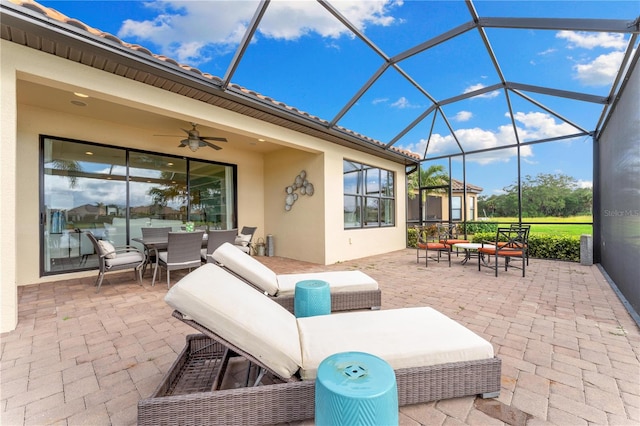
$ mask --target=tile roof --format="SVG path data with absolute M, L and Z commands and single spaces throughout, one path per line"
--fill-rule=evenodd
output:
M 451 183 L 452 191 L 463 191 L 463 182 L 459 180 L 455 179 L 451 179 Z M 477 193 L 481 193 L 483 190 L 483 188 L 479 186 L 467 183 L 466 187 L 467 191 L 468 192 Z
M 52 8 L 46 7 L 32 0 L 8 0 L 12 3 L 43 15 L 48 18 L 69 25 L 103 39 L 108 40 L 133 51 L 147 55 L 157 60 L 177 67 L 202 77 L 210 82 L 214 87 L 221 88 L 224 82 L 221 78 L 205 72 L 186 64 L 182 64 L 167 56 L 155 54 L 146 48 L 137 44 L 127 43 L 114 35 L 92 27 L 78 20 L 69 17 Z M 239 85 L 230 83 L 229 87 L 234 90 L 261 102 L 266 103 L 317 123 L 328 129 L 329 122 L 316 116 Z M 340 126 L 335 126 L 335 130 L 368 143 L 378 148 L 392 151 L 414 161 L 419 161 L 422 157 L 414 152 L 385 144 L 379 141 Z

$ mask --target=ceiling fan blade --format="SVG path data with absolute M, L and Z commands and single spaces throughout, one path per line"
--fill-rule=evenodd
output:
M 181 140 L 179 146 L 177 147 L 185 147 L 189 145 L 189 140 L 187 139 L 183 139 L 185 140 Z
M 178 138 L 183 136 L 181 135 L 175 135 L 159 134 L 155 134 L 152 136 L 169 137 L 174 137 Z
M 205 140 L 210 140 L 222 142 L 227 142 L 227 139 L 222 137 L 203 136 L 200 136 L 200 139 Z
M 206 141 L 202 140 L 201 141 L 201 142 L 212 148 L 216 150 L 221 150 L 222 148 L 216 145 Z

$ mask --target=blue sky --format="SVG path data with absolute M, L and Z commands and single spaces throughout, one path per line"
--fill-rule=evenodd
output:
M 314 1 L 273 1 L 269 6 L 257 32 L 231 81 L 324 119 L 332 120 L 384 61 Z M 257 5 L 256 1 L 43 1 L 39 2 L 101 30 L 222 78 Z M 486 29 L 487 36 L 506 81 L 598 95 L 606 97 L 627 45 L 630 36 L 621 34 L 509 29 Z M 464 1 L 389 1 L 344 1 L 330 2 L 379 48 L 390 58 L 472 19 Z M 439 101 L 501 82 L 476 29 L 402 61 L 398 65 L 434 98 Z M 392 68 L 375 83 L 337 123 L 341 126 L 386 143 L 411 123 L 431 105 L 431 101 Z M 468 151 L 505 145 L 515 140 L 504 91 L 496 91 L 442 107 L 463 148 Z M 524 141 L 574 134 L 577 127 L 593 131 L 603 107 L 534 93 L 524 93 L 571 122 L 566 123 L 518 95 L 510 97 L 520 138 Z M 621 19 L 631 21 L 640 15 L 640 1 L 582 1 L 475 1 L 474 5 L 479 17 L 550 17 Z M 563 173 L 574 177 L 586 187 L 592 182 L 592 150 L 589 138 L 582 137 L 566 141 L 522 146 L 522 174 Z M 467 156 L 467 181 L 485 188 L 484 195 L 496 193 L 515 180 L 517 165 L 511 149 Z M 423 155 L 430 134 L 428 157 L 454 153 L 459 149 L 441 116 L 428 116 L 394 145 Z M 454 178 L 462 179 L 461 166 L 452 165 Z M 497 167 L 507 171 L 496 176 Z

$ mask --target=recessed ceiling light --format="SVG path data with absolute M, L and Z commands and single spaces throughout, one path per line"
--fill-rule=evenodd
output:
M 265 142 L 265 139 L 259 138 L 258 141 L 261 142 Z
M 90 96 L 83 93 L 79 92 L 74 92 L 74 95 L 78 97 L 84 98 L 88 98 Z
M 94 155 L 94 153 L 90 151 L 86 151 L 85 154 L 90 156 L 93 155 Z
M 77 106 L 84 107 L 88 105 L 84 102 L 77 100 L 73 100 L 69 102 L 73 103 L 72 104 Z
M 168 166 L 172 166 L 175 164 L 171 162 L 168 162 L 167 164 Z

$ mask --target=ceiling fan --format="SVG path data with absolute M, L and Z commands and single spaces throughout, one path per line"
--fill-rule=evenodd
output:
M 222 148 L 212 143 L 208 142 L 209 140 L 221 142 L 227 142 L 227 139 L 222 137 L 206 136 L 200 136 L 200 132 L 196 129 L 197 123 L 192 123 L 192 129 L 181 129 L 188 135 L 187 139 L 184 139 L 180 141 L 179 147 L 189 147 L 191 151 L 196 152 L 198 148 L 208 146 L 216 150 L 221 150 Z M 157 136 L 162 136 L 181 137 L 175 135 L 154 135 Z

